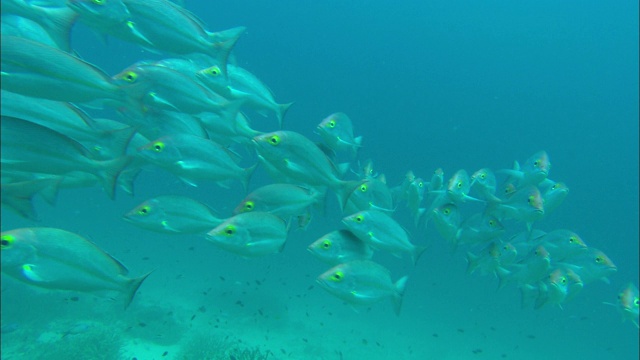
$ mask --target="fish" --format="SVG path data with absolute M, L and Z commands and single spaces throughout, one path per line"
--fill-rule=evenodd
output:
M 556 182 L 551 186 L 542 194 L 543 204 L 545 211 L 547 215 L 553 211 L 563 203 L 569 192 L 569 188 L 562 182 Z
M 18 171 L 28 173 L 40 173 L 56 175 L 69 175 L 76 171 L 90 174 L 100 180 L 107 194 L 110 198 L 114 197 L 116 181 L 120 173 L 130 162 L 131 158 L 124 155 L 110 160 L 99 160 L 93 159 L 89 151 L 76 141 L 46 127 L 20 119 L 6 116 L 2 116 L 1 125 L 1 130 L 2 165 L 3 171 Z
M 507 199 L 496 202 L 491 202 L 488 206 L 486 211 L 500 219 L 510 218 L 525 222 L 528 230 L 531 230 L 532 224 L 543 217 L 545 213 L 543 200 L 538 188 L 532 185 L 527 186 L 527 187 L 520 189 L 515 192 Z
M 455 239 L 456 239 L 455 244 L 458 245 L 462 244 L 467 245 L 483 244 L 501 236 L 505 233 L 505 227 L 496 217 L 482 213 L 476 213 L 464 220 L 460 225 L 456 232 Z
M 327 146 L 336 152 L 347 151 L 355 157 L 359 148 L 362 147 L 362 136 L 354 137 L 353 130 L 353 125 L 351 120 L 345 113 L 339 112 L 330 115 L 323 119 L 317 126 L 317 131 Z
M 471 189 L 477 189 L 481 199 L 489 201 L 490 200 L 496 201 L 498 199 L 495 194 L 497 187 L 497 181 L 494 173 L 490 169 L 486 168 L 482 168 L 471 175 Z
M 337 194 L 340 204 L 344 209 L 344 203 L 353 189 L 361 183 L 357 181 L 344 181 L 339 178 L 344 171 L 340 171 L 318 147 L 310 140 L 297 132 L 281 130 L 260 135 L 253 138 L 252 142 L 262 161 L 278 171 L 287 177 L 309 186 L 327 186 Z
M 58 101 L 85 103 L 103 103 L 116 106 L 131 104 L 125 94 L 114 84 L 109 76 L 95 66 L 57 48 L 16 36 L 1 35 L 1 69 L 2 89 L 28 96 Z
M 319 276 L 316 281 L 324 289 L 331 294 L 354 306 L 364 306 L 374 304 L 389 297 L 392 301 L 396 315 L 399 315 L 405 288 L 408 277 L 406 276 L 400 278 L 394 283 L 391 279 L 389 270 L 382 266 L 372 261 L 366 260 L 355 260 L 350 262 L 337 265 Z
M 123 219 L 138 227 L 156 232 L 174 234 L 203 234 L 221 224 L 224 220 L 217 217 L 213 210 L 206 205 L 189 197 L 176 195 L 161 195 L 146 200 L 125 214 Z
M 530 252 L 527 256 L 517 263 L 512 264 L 506 269 L 498 269 L 497 274 L 499 281 L 499 289 L 501 288 L 509 282 L 515 283 L 519 286 L 535 283 L 543 278 L 549 273 L 551 265 L 551 259 L 549 253 L 542 245 L 539 245 Z
M 402 253 L 407 253 L 410 255 L 414 265 L 426 249 L 424 246 L 416 246 L 410 242 L 408 233 L 392 218 L 383 212 L 375 210 L 364 210 L 346 217 L 342 219 L 343 224 L 355 235 L 373 248 L 379 250 L 387 251 L 397 257 L 401 257 Z
M 76 141 L 86 148 L 93 158 L 100 159 L 107 159 L 117 157 L 124 154 L 131 139 L 135 135 L 136 129 L 120 123 L 120 128 L 105 130 L 99 128 L 93 118 L 76 106 L 70 103 L 34 98 L 2 90 L 2 97 L 1 108 L 2 116 L 7 116 L 29 121 L 51 129 Z
M 316 189 L 292 184 L 280 183 L 276 183 L 263 186 L 256 189 L 246 196 L 233 210 L 233 215 L 254 211 L 268 212 L 285 219 L 295 216 L 307 215 L 310 216 L 310 208 L 313 206 L 321 207 L 324 203 L 324 197 L 325 193 Z
M 287 103 L 281 104 L 277 103 L 273 94 L 269 88 L 253 74 L 244 68 L 235 65 L 227 64 L 228 79 L 224 77 L 219 66 L 215 65 L 200 70 L 196 72 L 196 77 L 201 80 L 203 84 L 226 98 L 241 100 L 244 105 L 256 111 L 263 116 L 267 115 L 266 111 L 272 111 L 275 115 L 278 121 L 279 128 L 282 128 L 282 123 L 285 115 L 293 103 Z
M 99 31 L 142 46 L 147 49 L 185 55 L 193 53 L 201 53 L 213 57 L 220 68 L 223 75 L 227 76 L 227 60 L 234 45 L 246 29 L 239 27 L 218 32 L 210 32 L 205 29 L 205 25 L 191 13 L 182 7 L 168 0 L 119 0 L 102 2 L 105 6 L 97 6 L 90 4 L 93 0 L 71 0 L 69 6 L 80 15 L 79 20 Z
M 245 189 L 257 165 L 244 168 L 237 165 L 229 151 L 212 141 L 197 136 L 186 134 L 174 134 L 154 140 L 138 149 L 138 155 L 149 162 L 158 166 L 172 173 L 188 184 L 197 187 L 197 182 L 202 180 L 213 181 L 223 187 L 228 187 L 231 180 L 235 179 L 239 180 Z
M 548 154 L 543 150 L 537 152 L 528 158 L 521 168 L 517 162 L 514 163 L 514 168 L 510 170 L 508 169 L 499 170 L 499 172 L 509 175 L 509 177 L 515 179 L 516 186 L 518 189 L 530 186 L 537 186 L 547 179 L 551 166 Z M 515 180 L 507 180 L 511 182 Z
M 554 261 L 562 262 L 585 253 L 587 252 L 587 246 L 580 236 L 571 230 L 563 229 L 556 229 L 539 238 L 537 241 L 541 242 L 549 252 Z
M 1 266 L 2 272 L 20 281 L 30 285 L 43 288 L 84 292 L 115 292 L 124 294 L 125 308 L 130 304 L 140 286 L 150 273 L 134 278 L 127 277 L 128 269 L 114 258 L 82 236 L 62 229 L 43 227 L 31 227 L 4 231 L 0 234 L 1 246 Z
M 534 285 L 526 284 L 520 287 L 522 295 L 522 306 L 523 308 L 527 307 L 530 303 L 534 302 L 534 309 L 538 309 L 547 304 L 557 305 L 562 309 L 562 304 L 565 300 L 567 296 L 569 283 L 565 270 L 561 268 L 556 268 L 545 278 Z
M 517 255 L 517 251 L 514 246 L 509 243 L 503 243 L 496 239 L 487 246 L 477 255 L 468 250 L 466 255 L 467 265 L 467 274 L 472 275 L 478 268 L 483 275 L 490 274 L 495 274 L 499 271 L 505 271 L 507 266 L 511 265 L 515 260 Z
M 347 199 L 343 212 L 346 213 L 354 213 L 363 210 L 372 209 L 390 213 L 394 211 L 391 191 L 385 183 L 377 179 L 374 178 L 362 180 L 358 186 L 356 186 Z
M 248 117 L 241 112 L 237 112 L 235 119 L 229 120 L 226 116 L 222 116 L 212 113 L 199 114 L 198 118 L 205 129 L 210 139 L 224 146 L 229 146 L 234 143 L 237 143 L 250 146 L 252 138 L 263 133 L 253 129 L 250 125 Z
M 224 250 L 234 253 L 246 258 L 250 258 L 259 257 L 275 253 L 281 252 L 284 247 L 286 241 L 288 230 L 288 226 L 283 219 L 270 213 L 257 211 L 241 213 L 226 220 L 206 234 L 206 239 Z
M 130 66 L 119 73 L 113 76 L 113 83 L 119 86 L 128 96 L 141 104 L 140 112 L 144 113 L 147 108 L 151 108 L 181 112 L 189 114 L 199 114 L 205 112 L 213 112 L 224 115 L 230 119 L 235 118 L 240 103 L 234 105 L 226 99 L 179 72 L 165 66 L 158 66 L 144 62 L 140 62 Z
M 448 242 L 453 245 L 455 245 L 457 241 L 457 236 L 461 223 L 461 216 L 457 205 L 453 203 L 448 203 L 433 209 L 433 216 L 436 229 L 441 236 Z
M 605 302 L 605 304 L 610 305 L 616 306 L 622 315 L 622 321 L 630 320 L 636 327 L 636 328 L 640 328 L 639 323 L 639 315 L 640 301 L 638 288 L 632 283 L 628 283 L 627 285 L 622 288 L 618 294 L 617 298 L 617 302 L 614 304 Z
M 558 264 L 562 265 L 572 270 L 577 273 L 585 285 L 594 281 L 600 280 L 606 283 L 610 283 L 608 277 L 617 271 L 617 267 L 609 257 L 605 253 L 598 249 L 593 247 L 588 247 L 587 251 L 571 258 L 571 262 L 559 262 Z
M 336 265 L 349 262 L 355 260 L 370 260 L 373 254 L 372 249 L 364 242 L 348 230 L 340 229 L 328 233 L 319 238 L 308 246 L 307 250 L 318 259 L 324 262 L 332 265 Z

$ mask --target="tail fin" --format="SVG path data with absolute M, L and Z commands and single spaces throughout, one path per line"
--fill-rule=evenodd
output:
M 253 174 L 259 163 L 257 163 L 245 169 L 244 170 L 244 175 L 240 180 L 243 186 L 243 190 L 247 191 L 249 182 Z
M 146 278 L 155 270 L 153 270 L 139 277 L 130 279 L 129 280 L 127 284 L 126 293 L 127 296 L 125 304 L 125 309 L 129 306 L 133 299 L 137 291 Z
M 281 104 L 277 104 L 276 116 L 278 120 L 280 130 L 281 128 L 282 130 L 282 125 L 283 119 L 285 115 L 289 109 L 292 104 L 293 106 L 293 102 L 289 102 L 291 103 Z
M 209 33 L 209 37 L 212 41 L 212 51 L 211 56 L 215 58 L 218 62 L 219 67 L 223 75 L 228 79 L 227 64 L 230 53 L 239 38 L 246 29 L 243 27 L 238 27 L 215 33 Z
M 427 246 L 414 246 L 414 249 L 411 255 L 414 266 L 416 265 L 418 260 L 425 251 L 427 248 Z
M 394 292 L 392 300 L 393 302 L 394 310 L 395 314 L 399 316 L 401 308 L 404 293 L 408 276 L 405 276 L 401 278 L 394 284 L 395 290 L 395 294 Z
M 124 156 L 111 160 L 101 161 L 101 168 L 96 174 L 100 179 L 105 190 L 110 198 L 114 200 L 115 194 L 115 188 L 117 179 L 119 175 L 123 170 L 133 159 L 129 156 Z

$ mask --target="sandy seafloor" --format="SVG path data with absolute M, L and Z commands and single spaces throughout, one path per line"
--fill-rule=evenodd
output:
M 216 30 L 243 25 L 249 29 L 236 45 L 236 60 L 270 86 L 279 102 L 295 101 L 283 126 L 319 141 L 312 129 L 329 113 L 346 111 L 364 142 L 358 159 L 371 159 L 392 185 L 399 184 L 408 169 L 426 178 L 439 166 L 449 176 L 458 169 L 506 168 L 543 148 L 549 153 L 553 166 L 550 177 L 567 183 L 571 192 L 562 207 L 534 227 L 547 231 L 566 227 L 579 233 L 588 245 L 599 247 L 619 266 L 610 283 L 590 283 L 576 299 L 560 308 L 522 309 L 518 290 L 513 285 L 496 292 L 497 281 L 490 276 L 466 275 L 463 251 L 453 254 L 433 229 L 415 230 L 402 203 L 395 216 L 411 232 L 414 243 L 431 245 L 415 267 L 409 261 L 378 252 L 373 259 L 390 268 L 393 279 L 410 275 L 400 316 L 395 316 L 389 301 L 356 310 L 317 287 L 313 280 L 328 268 L 306 252 L 306 246 L 323 234 L 341 227 L 338 204 L 330 197 L 324 214 L 316 212 L 307 230 L 293 230 L 282 253 L 250 261 L 222 251 L 198 236 L 172 236 L 148 232 L 124 222 L 120 216 L 147 198 L 165 194 L 193 195 L 227 217 L 245 193 L 237 183 L 229 190 L 208 183 L 193 189 L 160 170 L 144 172 L 137 180 L 134 198 L 118 190 L 116 201 L 109 200 L 100 188 L 61 190 L 54 208 L 37 197 L 34 203 L 41 221 L 28 221 L 3 208 L 2 230 L 28 226 L 54 226 L 84 235 L 128 266 L 133 276 L 155 270 L 142 285 L 129 309 L 100 295 L 39 290 L 2 276 L 2 359 L 241 359 L 245 358 L 296 359 L 638 359 L 638 329 L 628 321 L 624 322 L 615 308 L 602 303 L 615 301 L 618 290 L 630 281 L 638 285 L 638 4 L 630 0 L 608 5 L 598 2 L 538 2 L 534 5 L 414 3 L 326 1 L 303 5 L 291 0 L 268 5 L 252 1 L 216 3 L 215 7 L 190 0 L 185 5 Z M 159 56 L 113 39 L 104 44 L 81 24 L 73 32 L 73 46 L 85 58 L 113 75 L 137 60 Z M 276 129 L 275 119 L 251 114 L 253 127 L 263 131 Z M 251 180 L 250 190 L 270 181 L 261 167 Z M 523 223 L 507 222 L 510 232 L 522 231 Z M 115 116 L 109 113 L 89 110 L 93 116 Z M 247 166 L 256 159 L 248 155 L 244 161 Z M 469 204 L 469 213 L 481 209 Z

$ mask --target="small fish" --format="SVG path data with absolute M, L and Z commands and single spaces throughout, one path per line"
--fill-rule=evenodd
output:
M 499 271 L 505 271 L 506 267 L 512 264 L 517 255 L 515 247 L 508 243 L 503 243 L 499 240 L 494 241 L 482 250 L 479 255 L 477 255 L 469 251 L 467 254 L 466 259 L 468 264 L 467 269 L 467 274 L 472 274 L 475 270 L 479 269 L 483 275 L 490 274 L 495 274 Z
M 405 276 L 393 283 L 391 279 L 389 270 L 374 262 L 366 260 L 357 260 L 338 265 L 328 270 L 317 278 L 318 284 L 324 289 L 333 295 L 353 305 L 370 305 L 378 302 L 386 298 L 391 298 L 396 315 L 399 315 L 404 291 L 408 277 Z
M 249 107 L 255 110 L 260 114 L 266 116 L 266 111 L 271 111 L 275 113 L 280 129 L 285 114 L 293 103 L 280 104 L 276 102 L 274 96 L 269 88 L 253 74 L 247 70 L 238 66 L 227 64 L 228 79 L 224 77 L 218 65 L 216 65 L 197 71 L 196 76 L 203 84 L 226 98 L 241 100 L 245 106 Z
M 497 184 L 495 175 L 489 168 L 483 168 L 472 174 L 471 179 L 472 184 L 471 185 L 472 188 L 477 190 L 480 195 L 480 198 L 488 201 L 493 200 L 494 201 L 498 199 L 495 195 Z
M 28 96 L 58 101 L 75 102 L 92 102 L 111 101 L 110 104 L 120 105 L 129 103 L 125 95 L 102 70 L 62 50 L 20 37 L 6 35 L 2 35 L 1 41 L 2 45 L 1 57 L 2 67 L 2 89 Z
M 545 277 L 549 272 L 551 264 L 551 259 L 547 250 L 540 244 L 523 259 L 517 263 L 512 264 L 506 269 L 499 269 L 497 273 L 499 280 L 499 289 L 501 288 L 509 282 L 515 283 L 519 286 L 535 283 Z
M 638 288 L 632 283 L 629 283 L 620 291 L 617 297 L 617 301 L 615 304 L 607 303 L 604 304 L 616 306 L 622 314 L 622 321 L 630 320 L 636 327 L 636 328 L 640 328 L 639 323 L 639 315 L 640 301 Z
M 334 265 L 344 263 L 355 260 L 367 260 L 371 259 L 373 252 L 369 246 L 348 230 L 335 230 L 321 237 L 308 246 L 308 251 L 322 261 Z
M 235 208 L 233 212 L 235 214 L 250 212 L 255 211 L 268 212 L 278 216 L 284 219 L 294 216 L 299 216 L 309 214 L 311 206 L 322 204 L 324 199 L 324 192 L 312 188 L 289 184 L 276 183 L 263 186 L 254 190 L 243 199 Z
M 362 140 L 362 136 L 354 137 L 353 132 L 353 125 L 351 119 L 344 113 L 339 112 L 330 115 L 323 119 L 317 127 L 318 133 L 327 145 L 335 152 L 348 151 L 355 157 L 357 150 L 361 147 Z
M 231 180 L 236 179 L 240 181 L 245 189 L 257 165 L 257 163 L 247 168 L 242 168 L 233 160 L 229 151 L 212 141 L 197 136 L 186 134 L 172 134 L 155 140 L 138 149 L 138 155 L 144 159 L 172 173 L 190 185 L 196 186 L 196 182 L 202 180 L 214 181 L 222 187 L 228 187 Z
M 262 161 L 270 167 L 280 172 L 286 177 L 310 186 L 326 186 L 335 191 L 342 206 L 352 191 L 360 183 L 356 181 L 344 181 L 339 178 L 345 172 L 339 170 L 327 156 L 311 141 L 301 134 L 291 131 L 277 131 L 253 137 L 253 143 Z
M 548 214 L 560 206 L 568 194 L 569 193 L 569 189 L 564 183 L 560 182 L 556 182 L 543 193 L 542 196 L 545 212 L 545 214 Z
M 138 227 L 157 232 L 173 234 L 195 234 L 204 233 L 214 228 L 223 222 L 223 219 L 219 219 L 209 207 L 189 197 L 174 195 L 162 195 L 146 200 L 124 215 L 123 219 Z
M 95 159 L 87 149 L 76 141 L 60 133 L 43 126 L 21 119 L 6 116 L 2 116 L 1 124 L 2 162 L 3 173 L 11 171 L 27 173 L 36 173 L 54 175 L 62 175 L 66 178 L 75 173 L 88 175 L 92 185 L 96 178 L 100 180 L 109 197 L 114 198 L 116 180 L 120 173 L 130 162 L 131 158 L 123 155 L 109 160 Z
M 408 253 L 415 264 L 419 258 L 426 249 L 424 246 L 416 246 L 410 242 L 408 234 L 393 218 L 382 212 L 374 210 L 365 210 L 346 217 L 341 220 L 353 234 L 375 249 L 387 251 L 397 257 L 401 257 L 402 253 Z
M 569 281 L 565 272 L 562 268 L 557 268 L 550 273 L 547 277 L 540 281 L 536 285 L 526 284 L 520 287 L 522 294 L 522 302 L 523 308 L 529 306 L 527 305 L 534 301 L 534 308 L 538 309 L 547 304 L 556 305 L 562 308 L 561 304 L 565 301 L 568 291 Z
M 76 234 L 61 229 L 37 227 L 6 230 L 0 234 L 2 259 L 1 264 L 2 272 L 18 280 L 31 285 L 44 288 L 87 292 L 106 291 L 115 291 L 125 294 L 125 307 L 130 304 L 136 292 L 149 273 L 137 278 L 127 278 L 128 271 L 122 264 L 86 239 Z
M 499 218 L 510 218 L 525 222 L 528 230 L 531 230 L 532 224 L 543 217 L 545 213 L 542 197 L 537 187 L 533 186 L 528 186 L 518 190 L 505 200 L 490 203 L 487 209 L 487 212 Z
M 570 230 L 564 229 L 558 229 L 552 231 L 537 239 L 537 241 L 541 242 L 549 252 L 554 261 L 561 262 L 587 252 L 587 246 L 578 234 Z
M 372 209 L 387 212 L 393 212 L 393 201 L 391 192 L 387 185 L 378 179 L 366 179 L 360 182 L 349 195 L 346 202 L 343 212 L 346 213 L 353 213 L 364 210 Z
M 515 183 L 518 189 L 530 186 L 536 186 L 538 185 L 547 179 L 551 166 L 548 155 L 544 150 L 536 153 L 527 159 L 521 169 L 517 161 L 514 164 L 514 169 L 510 170 L 505 169 L 498 172 L 508 174 L 513 180 L 508 180 L 509 183 Z
M 505 234 L 505 229 L 502 223 L 494 216 L 482 213 L 476 213 L 463 221 L 456 233 L 456 244 L 473 245 L 486 243 Z
M 560 264 L 572 270 L 578 274 L 584 284 L 590 283 L 594 281 L 599 280 L 609 283 L 608 277 L 617 271 L 617 267 L 605 253 L 593 247 L 588 247 L 587 251 L 571 258 L 570 259 L 570 263 L 565 262 Z
M 252 211 L 236 215 L 228 219 L 210 231 L 206 235 L 206 239 L 221 248 L 247 258 L 258 257 L 282 251 L 287 237 L 288 227 L 284 220 L 275 215 L 265 212 Z
M 433 210 L 433 216 L 436 229 L 445 240 L 455 246 L 457 239 L 457 235 L 462 219 L 459 210 L 456 204 L 452 203 L 448 203 L 438 207 Z

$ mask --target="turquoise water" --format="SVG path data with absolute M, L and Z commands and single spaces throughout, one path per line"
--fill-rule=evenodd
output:
M 497 291 L 494 277 L 465 274 L 464 252 L 453 253 L 434 230 L 416 230 L 403 203 L 394 216 L 411 233 L 413 243 L 431 245 L 414 268 L 409 260 L 378 253 L 373 258 L 390 269 L 393 279 L 410 275 L 401 313 L 397 318 L 387 300 L 357 312 L 315 285 L 314 279 L 328 268 L 308 254 L 305 247 L 323 234 L 342 227 L 338 204 L 330 198 L 325 214 L 315 213 L 308 229 L 291 231 L 283 253 L 249 261 L 218 249 L 198 236 L 171 236 L 147 232 L 122 221 L 120 216 L 147 198 L 165 194 L 194 196 L 227 217 L 245 194 L 237 183 L 229 191 L 209 183 L 193 189 L 161 170 L 146 171 L 136 179 L 134 198 L 120 191 L 113 202 L 98 188 L 62 190 L 54 207 L 36 199 L 39 222 L 25 220 L 8 211 L 2 211 L 2 230 L 28 226 L 58 227 L 84 235 L 127 265 L 134 276 L 156 269 L 143 284 L 130 308 L 125 311 L 94 295 L 40 291 L 2 277 L 2 324 L 17 325 L 17 330 L 2 335 L 3 359 L 30 359 L 36 348 L 63 348 L 105 328 L 129 340 L 121 358 L 199 358 L 193 353 L 181 356 L 179 347 L 204 337 L 230 339 L 226 346 L 256 347 L 278 359 L 541 359 L 638 359 L 638 329 L 605 302 L 615 302 L 618 291 L 629 282 L 638 283 L 638 2 L 630 1 L 443 2 L 329 1 L 308 3 L 240 1 L 215 3 L 187 1 L 185 5 L 215 31 L 242 25 L 248 28 L 234 49 L 236 63 L 254 73 L 270 87 L 279 102 L 295 101 L 282 126 L 319 141 L 314 129 L 325 116 L 342 110 L 354 121 L 355 134 L 364 136 L 358 159 L 371 159 L 392 187 L 400 183 L 408 169 L 425 178 L 440 166 L 447 178 L 457 170 L 504 169 L 544 148 L 553 163 L 549 178 L 567 183 L 571 192 L 560 208 L 534 226 L 545 231 L 561 228 L 574 229 L 589 245 L 603 250 L 619 268 L 609 283 L 589 283 L 578 297 L 561 308 L 521 309 L 519 291 L 513 286 Z M 82 57 L 113 75 L 137 60 L 161 57 L 110 37 L 105 44 L 84 25 L 73 28 L 72 45 Z M 251 126 L 267 132 L 277 127 L 275 119 L 252 114 Z M 271 181 L 261 167 L 251 180 L 250 190 Z M 57 338 L 81 321 L 91 321 L 90 330 Z M 508 222 L 510 233 L 522 230 L 522 223 Z M 94 116 L 117 117 L 106 111 L 88 110 Z M 468 203 L 469 212 L 481 209 Z

